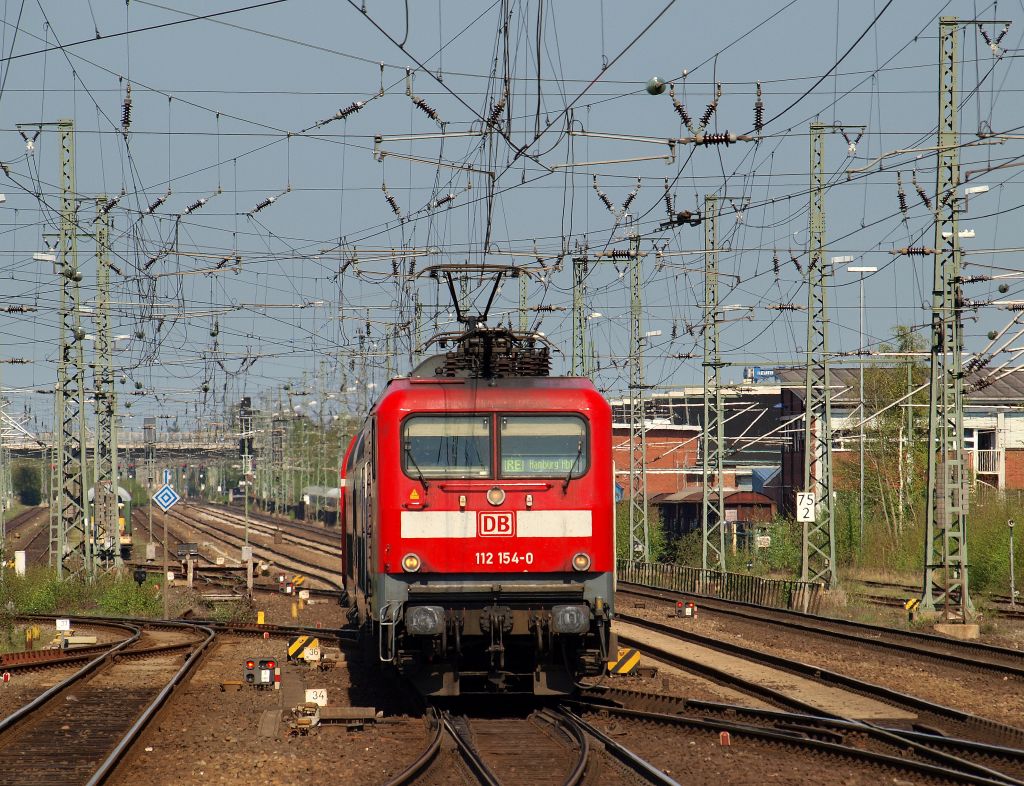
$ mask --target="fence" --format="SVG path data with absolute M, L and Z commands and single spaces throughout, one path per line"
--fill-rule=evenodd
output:
M 997 450 L 976 450 L 976 460 L 975 471 L 979 473 L 995 474 L 999 472 L 999 455 L 1001 451 Z
M 778 608 L 796 610 L 813 614 L 818 612 L 825 588 L 822 583 L 768 579 L 752 575 L 701 569 L 667 563 L 632 562 L 619 559 L 617 567 L 617 576 L 620 581 L 636 583 L 658 588 Z

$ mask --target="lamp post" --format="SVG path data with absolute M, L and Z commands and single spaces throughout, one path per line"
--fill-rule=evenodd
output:
M 864 391 L 864 357 L 865 353 L 864 344 L 865 325 L 864 302 L 864 273 L 877 273 L 877 266 L 859 266 L 847 265 L 848 272 L 859 274 L 859 345 L 858 354 L 860 358 L 859 371 L 859 403 L 858 407 L 859 421 L 859 543 L 862 552 L 865 535 L 865 506 L 864 502 L 865 466 L 865 439 L 864 418 L 865 414 Z M 852 257 L 834 257 L 832 263 L 847 263 L 852 261 Z
M 1016 607 L 1016 597 L 1014 567 L 1014 540 L 1013 536 L 1015 523 L 1013 519 L 1008 519 L 1007 524 L 1009 532 L 1009 557 L 1010 579 L 1010 597 L 1011 607 Z

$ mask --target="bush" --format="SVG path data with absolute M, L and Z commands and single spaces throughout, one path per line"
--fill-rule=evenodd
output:
M 61 580 L 51 571 L 45 568 L 35 568 L 29 570 L 23 578 L 7 572 L 4 583 L 0 586 L 0 605 L 7 607 L 10 603 L 16 614 L 68 614 L 76 612 L 91 601 L 92 593 L 90 586 L 83 581 L 72 578 Z
M 96 587 L 96 607 L 104 616 L 121 617 L 159 617 L 162 613 L 162 600 L 155 590 L 156 582 L 149 580 L 140 586 L 126 575 L 107 575 L 98 581 Z
M 647 508 L 648 527 L 649 562 L 662 561 L 671 558 L 670 543 L 660 516 L 659 507 L 649 504 Z M 629 501 L 625 500 L 616 504 L 616 554 L 619 559 L 629 558 L 630 554 L 629 511 Z

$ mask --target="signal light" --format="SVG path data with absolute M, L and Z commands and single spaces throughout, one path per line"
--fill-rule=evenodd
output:
M 265 661 L 265 664 L 261 662 L 261 665 L 265 665 L 266 668 L 272 669 L 276 667 L 276 662 L 273 660 L 267 660 L 269 661 Z
M 246 668 L 251 670 L 255 668 L 255 663 L 253 660 L 249 660 L 247 661 L 246 662 Z

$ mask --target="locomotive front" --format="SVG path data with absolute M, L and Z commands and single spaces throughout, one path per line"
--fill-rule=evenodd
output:
M 365 435 L 375 441 L 377 469 L 368 475 L 366 509 L 378 525 L 357 560 L 367 565 L 357 603 L 374 627 L 380 656 L 410 678 L 424 694 L 449 696 L 470 692 L 502 691 L 541 694 L 570 693 L 579 676 L 600 673 L 614 645 L 610 629 L 614 589 L 614 504 L 610 407 L 588 379 L 532 376 L 483 377 L 439 374 L 435 371 L 392 382 L 372 414 Z

